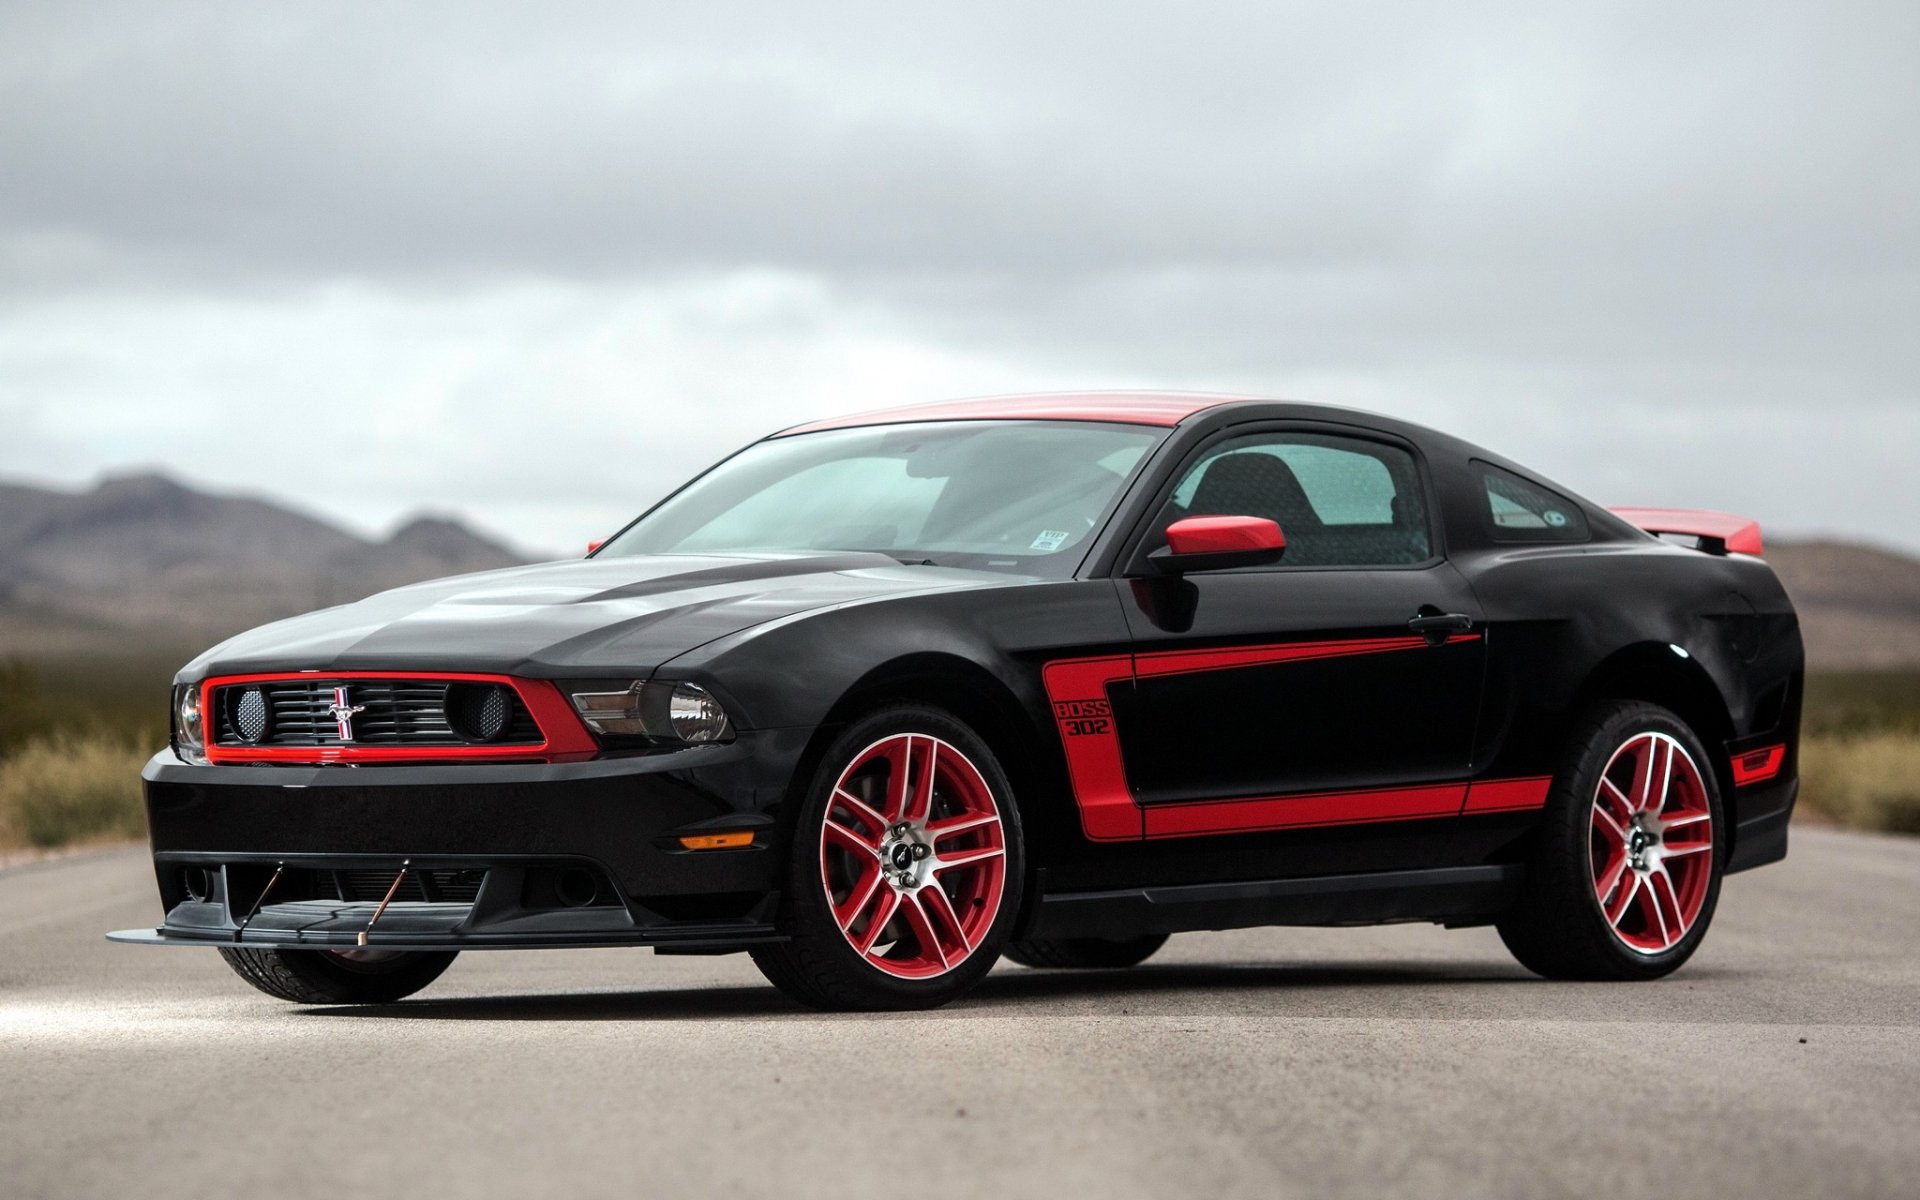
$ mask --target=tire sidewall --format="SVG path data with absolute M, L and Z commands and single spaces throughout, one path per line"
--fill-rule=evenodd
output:
M 337 997 L 344 1003 L 387 1003 L 412 995 L 442 975 L 457 956 L 457 952 L 405 951 L 397 958 L 376 963 L 353 962 L 320 950 L 316 951 L 283 951 L 283 957 L 289 969 L 316 989 Z
M 1022 901 L 1025 872 L 1024 840 L 1017 803 L 1007 776 L 988 744 L 953 715 L 932 707 L 905 704 L 878 710 L 852 722 L 833 740 L 814 773 L 792 829 L 784 910 L 788 936 L 828 959 L 844 982 L 862 990 L 880 1007 L 913 1007 L 943 1002 L 969 989 L 992 968 L 1016 923 Z M 821 828 L 835 786 L 854 756 L 881 739 L 904 733 L 929 735 L 951 744 L 969 759 L 987 782 L 1002 823 L 1005 874 L 999 908 L 987 934 L 964 964 L 928 979 L 904 979 L 882 971 L 857 952 L 840 930 L 821 882 L 820 849 Z
M 379 963 L 354 963 L 324 950 L 291 950 L 222 945 L 219 955 L 235 973 L 258 989 L 277 998 L 304 1004 L 327 1005 L 377 1004 L 390 1003 L 409 996 L 433 982 L 452 964 L 459 952 L 408 951 Z

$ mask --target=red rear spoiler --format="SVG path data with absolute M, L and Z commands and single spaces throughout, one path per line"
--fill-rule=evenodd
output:
M 1622 507 L 1609 511 L 1649 533 L 1657 535 L 1676 535 L 1697 538 L 1700 550 L 1717 554 L 1733 553 L 1759 556 L 1763 554 L 1763 539 L 1760 524 L 1751 518 L 1707 510 L 1695 510 Z

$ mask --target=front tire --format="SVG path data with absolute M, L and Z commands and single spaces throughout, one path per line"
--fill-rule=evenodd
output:
M 219 953 L 236 974 L 261 991 L 282 1000 L 315 1005 L 372 1004 L 390 1003 L 414 994 L 441 976 L 457 956 L 457 952 L 336 951 L 324 950 L 307 951 L 221 947 Z
M 1551 793 L 1520 903 L 1495 924 L 1503 941 L 1523 966 L 1547 978 L 1573 980 L 1649 980 L 1670 974 L 1690 958 L 1705 935 L 1716 907 L 1726 853 L 1722 799 L 1707 753 L 1695 734 L 1675 713 L 1645 702 L 1621 701 L 1597 708 L 1583 721 Z
M 1011 788 L 993 752 L 977 734 L 950 714 L 925 706 L 885 708 L 854 722 L 832 742 L 806 794 L 792 831 L 782 923 L 790 940 L 752 948 L 752 959 L 771 983 L 802 1004 L 829 1010 L 925 1009 L 945 1004 L 971 988 L 995 962 L 1019 910 L 1025 861 L 1021 825 Z

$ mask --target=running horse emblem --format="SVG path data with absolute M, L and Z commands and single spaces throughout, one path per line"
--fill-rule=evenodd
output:
M 354 715 L 365 711 L 366 706 L 349 704 L 348 689 L 344 686 L 336 686 L 333 690 L 333 703 L 327 711 L 336 722 L 339 740 L 345 744 L 353 741 L 352 719 Z

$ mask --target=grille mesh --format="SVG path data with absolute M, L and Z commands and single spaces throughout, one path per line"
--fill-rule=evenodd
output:
M 393 897 L 395 902 L 473 903 L 487 872 L 479 869 L 432 870 L 410 870 Z M 374 870 L 354 869 L 329 873 L 342 900 L 356 902 L 377 902 L 385 898 L 398 870 Z
M 234 722 L 242 738 L 250 742 L 256 742 L 263 737 L 269 727 L 269 706 L 261 689 L 246 689 L 234 706 Z
M 449 687 L 471 694 L 471 689 L 429 677 L 418 679 L 308 679 L 225 685 L 217 689 L 213 698 L 216 744 L 227 746 L 459 746 L 478 740 L 505 745 L 540 743 L 542 733 L 515 693 L 508 689 L 495 690 L 506 710 L 499 736 L 482 739 L 461 735 L 447 719 Z M 361 709 L 350 714 L 351 743 L 340 738 L 340 723 L 333 714 L 336 688 L 346 688 L 347 705 Z

